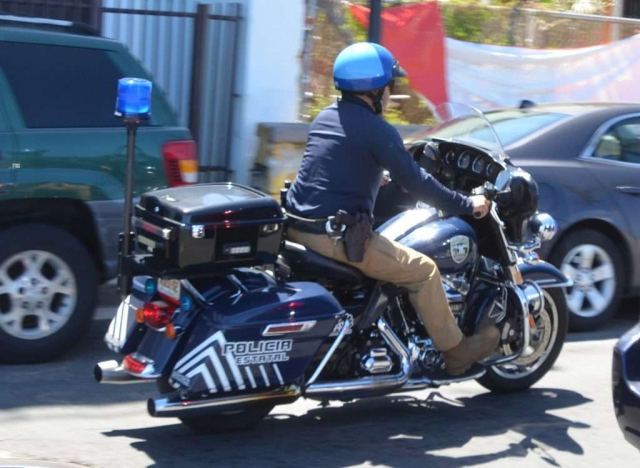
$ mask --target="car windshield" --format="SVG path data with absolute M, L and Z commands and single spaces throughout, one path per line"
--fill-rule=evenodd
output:
M 490 112 L 485 115 L 486 119 L 491 123 L 500 140 L 504 146 L 508 146 L 544 128 L 569 116 L 569 114 L 548 112 L 524 112 L 517 109 L 512 111 L 504 111 Z

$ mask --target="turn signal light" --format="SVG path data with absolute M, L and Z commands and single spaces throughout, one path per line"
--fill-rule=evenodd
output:
M 175 307 L 171 306 L 163 301 L 156 301 L 145 304 L 141 309 L 141 311 L 143 322 L 149 326 L 158 329 L 163 328 L 168 325 L 175 310 Z
M 514 266 L 514 278 L 516 285 L 520 285 L 524 282 L 522 273 L 521 272 L 517 266 Z
M 165 328 L 165 337 L 172 340 L 176 338 L 178 333 L 177 332 L 175 325 L 171 323 L 169 323 Z

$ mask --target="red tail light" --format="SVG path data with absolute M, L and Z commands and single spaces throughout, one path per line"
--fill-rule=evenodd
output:
M 194 140 L 187 140 L 183 141 L 174 141 L 163 144 L 163 155 L 166 173 L 169 186 L 172 187 L 196 183 L 198 174 L 198 168 L 196 146 Z
M 145 304 L 142 309 L 142 316 L 145 323 L 153 328 L 159 329 L 165 327 L 170 321 L 171 317 L 175 310 L 175 306 L 172 306 L 163 301 L 156 301 Z
M 123 361 L 123 367 L 128 370 L 135 373 L 139 374 L 143 372 L 147 364 L 138 361 L 130 355 L 126 355 Z

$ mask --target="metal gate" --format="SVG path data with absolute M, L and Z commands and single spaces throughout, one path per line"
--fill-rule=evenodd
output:
M 169 101 L 176 111 L 181 124 L 190 128 L 198 145 L 201 179 L 205 181 L 229 179 L 232 135 L 232 124 L 234 120 L 234 103 L 241 22 L 241 5 L 237 3 L 218 2 L 211 5 L 188 0 L 179 0 L 168 2 L 160 0 L 104 0 L 100 10 L 102 35 L 124 43 L 152 75 L 154 80 L 164 91 Z

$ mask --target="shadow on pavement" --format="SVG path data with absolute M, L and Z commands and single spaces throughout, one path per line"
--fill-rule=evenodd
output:
M 635 326 L 640 318 L 640 299 L 636 298 L 630 298 L 623 301 L 618 311 L 612 320 L 597 330 L 586 332 L 572 332 L 567 335 L 566 342 L 580 342 L 584 341 L 618 339 L 627 331 Z
M 575 392 L 557 389 L 534 389 L 524 393 L 508 395 L 483 394 L 454 401 L 448 400 L 435 390 L 424 400 L 408 396 L 397 396 L 359 401 L 339 407 L 335 406 L 314 409 L 301 416 L 278 414 L 278 407 L 263 421 L 251 430 L 219 435 L 199 435 L 178 424 L 147 428 L 114 430 L 104 434 L 109 437 L 127 437 L 133 439 L 132 447 L 143 452 L 155 461 L 154 467 L 177 466 L 271 466 L 342 467 L 367 463 L 373 466 L 382 465 L 394 467 L 457 467 L 472 466 L 510 458 L 534 457 L 534 466 L 561 466 L 551 452 L 566 452 L 582 456 L 583 448 L 570 436 L 569 429 L 587 429 L 590 425 L 552 415 L 549 411 L 585 404 L 592 401 Z M 514 442 L 506 446 L 504 436 L 497 442 L 490 437 L 512 433 L 508 438 Z M 487 441 L 474 441 L 472 447 L 464 448 L 474 438 L 487 438 Z
M 121 360 L 123 357 L 109 351 L 103 340 L 104 335 L 108 328 L 110 322 L 106 320 L 94 321 L 88 334 L 73 350 L 55 361 L 42 364 L 20 365 L 0 365 L 2 383 L 0 387 L 0 410 L 24 407 L 31 407 L 66 403 L 82 405 L 102 405 L 139 400 L 143 401 L 156 394 L 155 382 L 130 385 L 102 385 L 95 382 L 92 369 L 97 362 L 112 359 Z

